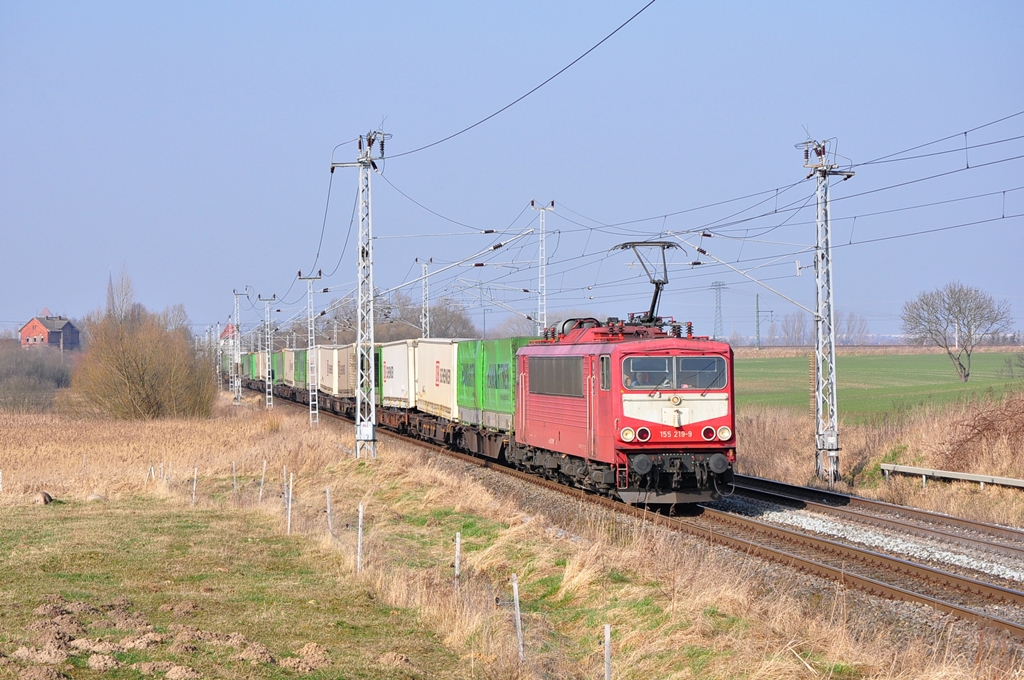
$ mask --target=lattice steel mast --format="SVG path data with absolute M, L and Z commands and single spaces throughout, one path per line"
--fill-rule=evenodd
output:
M 266 352 L 265 373 L 265 407 L 268 411 L 273 408 L 273 359 L 274 347 L 270 303 L 276 301 L 276 293 L 269 298 L 264 298 L 258 295 L 258 301 L 264 302 L 265 306 L 264 343 Z
M 234 328 L 232 344 L 232 366 L 230 382 L 233 394 L 233 405 L 240 405 L 241 401 L 241 377 L 240 373 L 241 351 L 241 333 L 240 314 L 239 295 L 246 295 L 233 290 L 234 300 L 234 311 L 233 320 Z
M 378 131 L 359 137 L 357 161 L 350 163 L 331 163 L 331 173 L 337 167 L 357 167 L 359 171 L 359 228 L 357 266 L 358 309 L 357 316 L 357 379 L 355 425 L 356 453 L 358 459 L 364 453 L 371 457 L 376 457 L 376 443 L 375 428 L 376 422 L 375 397 L 376 385 L 374 345 L 374 300 L 372 242 L 371 173 L 377 169 L 374 161 L 383 158 L 385 140 L 391 136 Z M 380 141 L 380 157 L 373 156 L 374 145 Z
M 538 311 L 536 320 L 537 330 L 537 335 L 541 336 L 546 326 L 546 267 L 547 263 L 546 252 L 546 212 L 554 209 L 553 199 L 548 206 L 538 206 L 535 201 L 531 199 L 531 208 L 540 211 L 539 220 L 539 243 L 538 304 Z
M 318 270 L 317 276 L 302 277 L 301 271 L 298 272 L 298 279 L 307 281 L 307 389 L 309 397 L 309 423 L 311 427 L 319 424 L 318 391 L 318 378 L 316 366 L 316 351 L 314 297 L 313 282 L 322 279 L 322 270 Z
M 430 320 L 429 295 L 428 264 L 433 261 L 431 257 L 430 259 L 421 263 L 422 273 L 421 317 L 420 315 L 421 331 L 422 338 L 430 338 Z
M 713 339 L 721 340 L 724 334 L 721 307 L 721 292 L 726 286 L 724 282 L 720 281 L 716 281 L 711 284 L 712 288 L 715 292 L 716 308 Z
M 845 180 L 855 175 L 852 171 L 839 170 L 837 165 L 829 160 L 827 142 L 807 141 L 804 145 L 804 166 L 811 170 L 807 177 L 817 177 L 817 236 L 815 258 L 816 294 L 815 399 L 815 469 L 818 476 L 827 479 L 830 489 L 840 479 L 835 351 L 835 316 L 833 300 L 833 281 L 830 215 L 829 178 L 838 175 Z

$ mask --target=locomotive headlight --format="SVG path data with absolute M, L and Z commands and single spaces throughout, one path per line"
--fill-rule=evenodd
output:
M 717 433 L 719 439 L 725 441 L 729 440 L 732 435 L 731 429 L 727 426 L 722 426 L 718 428 Z
M 635 438 L 636 434 L 633 428 L 628 427 L 624 427 L 620 432 L 620 436 L 622 440 L 626 442 L 632 442 Z
M 707 426 L 703 428 L 701 433 L 702 437 L 705 441 L 710 441 L 714 439 L 716 435 L 716 431 L 712 426 Z

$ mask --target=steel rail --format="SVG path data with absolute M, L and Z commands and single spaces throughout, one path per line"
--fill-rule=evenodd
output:
M 785 493 L 813 496 L 820 498 L 822 503 L 829 505 L 869 509 L 892 514 L 900 514 L 923 521 L 931 522 L 990 535 L 1008 540 L 1024 543 L 1024 531 L 1007 527 L 956 517 L 940 513 L 897 505 L 880 501 L 809 487 L 799 486 L 752 476 L 735 475 L 735 482 L 744 484 L 765 487 Z M 798 500 L 809 500 L 804 497 Z
M 1009 621 L 966 607 L 860 575 L 744 538 L 730 536 L 690 520 L 667 516 L 535 476 L 489 460 L 454 451 L 442 445 L 378 429 L 378 438 L 388 438 L 422 447 L 453 459 L 500 472 L 534 485 L 629 516 L 674 530 L 680 530 L 737 551 L 795 568 L 801 571 L 857 588 L 871 595 L 928 605 L 939 611 L 994 629 L 1006 632 L 1024 641 L 1024 624 Z M 1019 604 L 1024 602 L 1023 593 L 959 576 L 889 556 L 802 534 L 754 520 L 704 507 L 704 512 L 719 521 L 747 526 L 786 542 L 808 545 L 862 562 L 881 566 L 964 591 Z M 324 412 L 340 420 L 350 420 L 338 414 Z
M 1011 545 L 996 543 L 935 528 L 924 527 L 901 519 L 880 517 L 863 510 L 851 509 L 818 502 L 785 493 L 776 492 L 752 486 L 747 486 L 737 483 L 734 488 L 747 495 L 797 503 L 814 512 L 832 516 L 879 528 L 888 529 L 924 538 L 935 539 L 966 545 L 1011 557 L 1024 560 L 1024 545 Z

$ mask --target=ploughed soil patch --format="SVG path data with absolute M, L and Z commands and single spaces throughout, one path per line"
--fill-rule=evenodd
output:
M 101 505 L 70 504 L 0 509 L 0 678 L 35 678 L 150 677 L 183 680 L 206 677 L 272 678 L 289 677 L 461 677 L 458 661 L 410 611 L 404 615 L 382 604 L 351 576 L 344 555 L 321 549 L 306 538 L 277 536 L 272 520 L 256 514 L 214 510 L 184 510 L 162 500 L 139 498 Z

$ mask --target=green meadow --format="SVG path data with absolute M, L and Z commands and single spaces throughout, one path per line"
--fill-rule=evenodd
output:
M 841 418 L 849 422 L 871 421 L 925 405 L 940 405 L 960 400 L 969 400 L 999 395 L 1009 389 L 1022 387 L 1021 379 L 1012 380 L 1005 375 L 1006 359 L 1014 357 L 1012 353 L 977 353 L 973 355 L 970 379 L 966 384 L 960 381 L 946 354 L 837 356 L 838 407 Z M 737 409 L 752 405 L 810 409 L 810 353 L 801 357 L 767 358 L 737 358 L 735 366 Z

